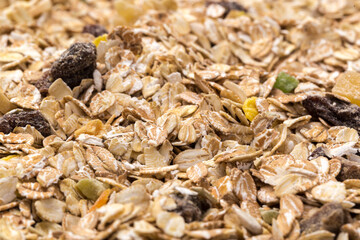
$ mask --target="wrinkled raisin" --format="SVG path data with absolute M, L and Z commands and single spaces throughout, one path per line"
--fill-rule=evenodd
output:
M 202 214 L 207 210 L 210 208 L 210 204 L 204 199 L 196 195 L 185 195 L 178 194 L 174 195 L 171 195 L 172 197 L 175 201 L 177 205 L 175 212 L 179 213 L 184 219 L 186 223 L 189 223 L 195 221 L 200 221 L 202 218 Z
M 309 154 L 308 160 L 312 160 L 322 156 L 325 157 L 326 157 L 326 155 L 324 149 L 321 147 L 316 148 L 310 155 Z
M 96 24 L 89 24 L 85 26 L 84 25 L 83 32 L 83 33 L 87 33 L 91 34 L 96 37 L 100 36 L 104 34 L 107 34 L 108 32 L 102 25 Z
M 328 203 L 323 205 L 320 209 L 309 218 L 305 219 L 300 222 L 301 232 L 310 233 L 319 230 L 326 230 L 335 233 L 339 232 L 340 227 L 347 222 L 347 217 L 345 212 L 342 207 L 340 203 Z
M 246 12 L 248 10 L 238 3 L 234 1 L 224 1 L 224 0 L 220 2 L 212 1 L 208 1 L 206 2 L 206 6 L 208 6 L 212 4 L 216 4 L 221 5 L 224 9 L 225 7 L 225 12 L 222 17 L 226 17 L 232 9 L 233 10 L 242 11 Z
M 309 113 L 311 115 L 316 118 L 321 118 L 330 124 L 336 126 L 345 126 L 353 128 L 360 132 L 360 107 L 354 104 L 349 103 L 341 100 L 331 95 L 328 95 L 325 97 L 315 95 L 313 96 L 309 96 L 303 101 L 303 105 Z
M 9 133 L 13 130 L 13 129 L 8 121 L 8 120 L 3 117 L 1 117 L 0 120 L 0 132 L 8 134 Z
M 350 161 L 343 158 L 341 158 L 341 170 L 338 176 L 337 175 L 337 179 L 341 181 L 345 181 L 347 179 L 360 179 L 360 163 L 354 161 Z
M 52 80 L 57 80 L 55 79 L 61 78 L 69 87 L 73 88 L 79 85 L 82 79 L 88 78 L 92 78 L 93 73 L 96 67 L 96 60 L 97 56 L 95 44 L 91 43 L 75 43 L 60 56 L 53 64 L 51 68 L 51 74 Z
M 51 130 L 50 125 L 48 122 L 39 111 L 35 110 L 30 110 L 32 111 L 26 111 L 14 112 L 6 114 L 0 118 L 0 131 L 7 134 L 14 130 L 14 128 L 19 127 L 25 127 L 26 125 L 30 125 L 34 127 L 45 137 L 51 135 Z
M 48 72 L 43 73 L 42 77 L 34 84 L 37 89 L 38 87 L 38 89 L 43 97 L 44 97 L 48 94 L 48 90 L 50 86 L 53 83 L 50 80 L 50 71 L 46 71 Z

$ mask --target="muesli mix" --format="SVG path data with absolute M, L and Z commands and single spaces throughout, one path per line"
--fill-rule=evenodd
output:
M 0 240 L 55 239 L 177 239 L 328 240 L 360 240 L 360 0 L 62 0 L 0 0 Z

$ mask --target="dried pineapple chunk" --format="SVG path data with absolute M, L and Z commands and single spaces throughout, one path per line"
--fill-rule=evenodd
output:
M 258 113 L 256 105 L 256 97 L 252 97 L 247 99 L 246 99 L 242 108 L 245 114 L 245 117 L 250 121 L 251 121 L 255 118 Z
M 100 36 L 93 40 L 94 45 L 97 47 L 99 46 L 97 45 L 101 44 L 99 43 L 103 41 L 106 42 L 107 40 L 107 38 L 108 34 L 104 34 Z
M 347 98 L 352 102 L 350 103 L 356 104 L 360 106 L 360 73 L 354 72 L 347 72 L 340 75 L 340 76 L 337 80 L 335 85 L 332 90 L 333 93 L 343 96 Z

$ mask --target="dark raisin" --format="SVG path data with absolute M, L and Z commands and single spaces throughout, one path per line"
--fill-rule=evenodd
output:
M 175 201 L 177 205 L 177 207 L 174 211 L 180 214 L 184 219 L 186 223 L 189 223 L 195 221 L 200 221 L 202 218 L 203 213 L 209 209 L 210 205 L 206 200 L 202 198 L 197 195 L 185 195 L 177 194 L 175 195 L 171 195 L 171 196 Z
M 88 78 L 92 78 L 93 73 L 96 68 L 96 57 L 97 59 L 96 46 L 92 43 L 76 43 L 72 45 L 71 44 L 70 48 L 63 52 L 59 59 L 56 60 L 52 65 L 51 70 L 51 74 L 52 80 L 57 80 L 55 79 L 61 78 L 69 87 L 73 88 L 80 85 L 82 79 Z
M 10 113 L 6 114 L 0 118 L 0 131 L 1 131 L 7 134 L 11 132 L 14 128 L 19 127 L 25 127 L 26 125 L 30 125 L 34 127 L 45 137 L 51 135 L 51 130 L 50 125 L 48 122 L 39 111 L 35 110 L 32 110 L 28 111 L 23 111 Z
M 343 158 L 341 158 L 341 170 L 337 177 L 337 178 L 339 181 L 343 181 L 347 179 L 360 179 L 360 163 L 354 161 L 350 161 Z
M 325 97 L 315 95 L 313 96 L 309 96 L 303 101 L 303 105 L 309 113 L 311 115 L 316 118 L 321 118 L 330 124 L 336 126 L 345 126 L 353 128 L 360 132 L 360 107 L 354 104 L 349 103 L 341 100 L 331 95 L 328 95 Z
M 0 120 L 0 132 L 7 134 L 11 132 L 13 129 L 10 125 L 10 124 L 7 119 L 6 119 L 3 117 L 1 117 Z
M 316 148 L 310 155 L 309 154 L 308 160 L 312 160 L 322 156 L 325 157 L 326 157 L 326 155 L 324 149 L 321 147 Z
M 335 233 L 339 232 L 340 227 L 346 223 L 348 219 L 340 203 L 328 203 L 323 205 L 319 210 L 310 217 L 301 221 L 300 224 L 302 234 L 303 233 L 310 233 L 319 230 L 326 230 Z
M 100 36 L 104 34 L 107 34 L 108 32 L 105 27 L 101 26 L 103 25 L 95 24 L 89 24 L 85 26 L 84 25 L 83 32 L 83 33 L 87 33 L 91 34 L 96 37 Z
M 224 0 L 219 2 L 215 1 L 208 1 L 206 2 L 206 6 L 208 6 L 212 4 L 216 4 L 220 5 L 225 8 L 225 12 L 222 17 L 226 17 L 232 9 L 233 10 L 243 11 L 245 12 L 248 10 L 238 3 L 234 1 L 224 1 Z
M 50 80 L 50 71 L 46 71 L 48 72 L 44 72 L 41 78 L 34 84 L 38 89 L 43 97 L 46 97 L 47 93 L 48 95 L 48 90 L 49 88 L 52 83 Z

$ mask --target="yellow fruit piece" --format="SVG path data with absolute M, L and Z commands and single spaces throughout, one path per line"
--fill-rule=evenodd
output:
M 74 134 L 76 138 L 81 134 L 98 135 L 102 135 L 100 134 L 104 133 L 105 127 L 101 120 L 97 119 L 96 120 L 92 120 L 90 121 L 82 127 L 80 129 L 76 130 Z
M 231 10 L 227 16 L 225 17 L 228 18 L 236 18 L 242 16 L 249 16 L 243 11 L 235 10 Z
M 101 193 L 101 194 L 94 204 L 89 210 L 89 212 L 91 212 L 105 205 L 108 201 L 110 195 L 113 191 L 112 189 L 108 189 Z
M 13 158 L 19 156 L 17 155 L 9 155 L 7 156 L 0 159 L 0 160 L 7 161 Z
M 93 39 L 93 43 L 94 43 L 97 48 L 99 44 L 101 44 L 99 43 L 103 41 L 105 42 L 107 41 L 107 37 L 108 35 L 106 34 L 104 34 L 98 37 L 94 40 Z
M 255 118 L 258 113 L 256 105 L 256 97 L 250 97 L 252 98 L 247 98 L 244 103 L 242 108 L 245 114 L 245 117 L 250 121 L 251 121 Z
M 332 90 L 333 93 L 343 96 L 347 98 L 352 102 L 350 103 L 356 104 L 360 106 L 360 73 L 354 72 L 347 72 L 340 75 L 340 76 L 337 80 Z

